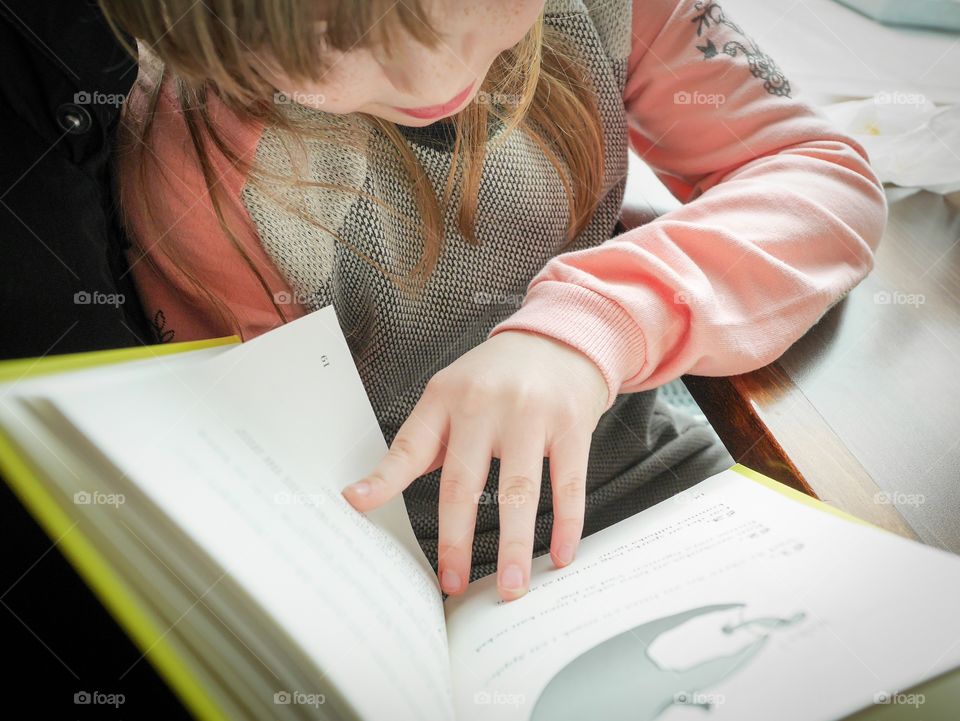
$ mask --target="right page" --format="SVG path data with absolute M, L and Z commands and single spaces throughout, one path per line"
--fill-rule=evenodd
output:
M 446 614 L 458 719 L 530 719 L 537 721 L 596 718 L 604 721 L 663 719 L 837 719 L 874 703 L 911 703 L 902 690 L 960 665 L 960 558 L 810 507 L 729 469 L 640 514 L 584 539 L 573 565 L 557 570 L 546 555 L 535 560 L 529 594 L 513 603 L 499 602 L 493 575 L 475 582 L 462 597 L 447 599 Z

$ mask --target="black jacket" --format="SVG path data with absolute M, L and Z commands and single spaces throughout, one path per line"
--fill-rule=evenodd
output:
M 123 244 L 111 201 L 109 169 L 111 138 L 120 114 L 116 100 L 127 92 L 136 78 L 136 65 L 110 33 L 95 3 L 79 0 L 0 0 L 0 331 L 0 357 L 34 356 L 139 344 L 148 338 L 147 328 L 125 266 Z M 25 510 L 4 482 L 0 481 L 0 524 L 3 530 L 0 575 L 0 632 L 6 658 L 5 685 L 36 717 L 167 719 L 188 718 L 180 704 Z M 74 704 L 76 694 L 96 692 L 126 696 L 120 707 Z
M 110 151 L 122 99 L 136 79 L 136 63 L 113 37 L 95 3 L 82 0 L 3 0 L 0 4 L 0 275 L 0 358 L 44 355 L 139 344 L 150 337 L 128 273 L 123 251 L 125 242 L 116 220 L 110 190 Z

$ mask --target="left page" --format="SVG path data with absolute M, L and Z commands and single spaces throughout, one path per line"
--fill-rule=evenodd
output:
M 414 536 L 401 499 L 365 517 L 351 509 L 339 491 L 371 470 L 387 448 L 332 309 L 327 308 L 205 361 L 180 367 L 148 381 L 64 384 L 41 395 L 105 454 L 130 480 L 246 591 L 322 671 L 317 688 L 333 687 L 362 718 L 449 719 L 453 713 L 443 612 L 436 579 Z M 284 689 L 311 695 L 319 689 Z

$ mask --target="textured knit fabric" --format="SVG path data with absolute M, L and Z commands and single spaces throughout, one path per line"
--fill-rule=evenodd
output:
M 158 233 L 133 211 L 128 222 L 147 258 L 134 264 L 139 284 L 161 338 L 179 340 L 233 332 L 209 300 L 186 280 L 183 265 L 235 314 L 245 338 L 262 333 L 277 324 L 274 301 L 292 317 L 333 304 L 381 426 L 389 442 L 407 417 L 431 376 L 496 331 L 525 330 L 552 336 L 577 348 L 596 362 L 610 386 L 609 406 L 594 435 L 588 472 L 585 534 L 614 523 L 733 463 L 709 427 L 658 401 L 655 387 L 688 371 L 719 374 L 747 371 L 775 358 L 868 271 L 883 224 L 884 199 L 860 149 L 791 97 L 789 82 L 715 3 L 626 0 L 555 0 L 546 5 L 546 21 L 566 36 L 581 55 L 599 102 L 606 148 L 604 193 L 592 222 L 561 256 L 568 213 L 559 176 L 523 132 L 503 137 L 494 125 L 478 203 L 477 245 L 468 244 L 448 217 L 445 251 L 420 296 L 403 293 L 360 256 L 398 273 L 410 268 L 421 251 L 411 182 L 428 182 L 439 194 L 451 156 L 443 124 L 404 132 L 426 175 L 408 179 L 385 138 L 374 132 L 362 148 L 340 142 L 356 121 L 292 105 L 287 111 L 329 132 L 305 146 L 310 178 L 320 186 L 294 191 L 252 184 L 222 158 L 211 159 L 227 204 L 224 218 L 268 285 L 265 293 L 219 228 L 194 163 L 185 151 L 183 125 L 171 94 L 162 95 L 150 153 L 168 182 L 163 191 L 168 225 Z M 628 137 L 687 206 L 635 231 L 617 235 L 616 224 L 624 189 Z M 293 170 L 281 133 L 239 122 L 220 104 L 210 112 L 238 153 L 281 177 Z M 416 480 L 404 494 L 413 527 L 429 557 L 436 562 L 438 471 Z M 478 514 L 473 577 L 493 571 L 497 552 L 497 462 L 493 463 Z M 535 550 L 545 552 L 551 535 L 550 482 L 545 462 Z M 137 169 L 121 164 L 123 194 L 139 192 Z M 710 107 L 683 100 L 709 91 L 724 99 Z M 143 111 L 143 98 L 135 95 L 128 104 L 131 123 Z M 160 242 L 176 249 L 179 267 L 157 250 Z M 326 189 L 329 185 L 355 188 L 354 194 Z

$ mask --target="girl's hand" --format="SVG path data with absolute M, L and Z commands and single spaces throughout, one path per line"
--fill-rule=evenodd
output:
M 414 479 L 442 464 L 439 494 L 439 576 L 443 590 L 450 595 L 463 592 L 469 579 L 477 506 L 485 486 L 492 456 L 500 459 L 499 489 L 500 531 L 497 586 L 505 601 L 524 595 L 528 587 L 534 540 L 534 525 L 540 493 L 543 458 L 549 456 L 554 516 L 550 555 L 558 568 L 572 562 L 583 528 L 586 475 L 591 436 L 608 400 L 608 386 L 598 367 L 582 353 L 560 342 L 531 332 L 505 331 L 485 341 L 434 376 L 377 468 L 366 478 L 344 489 L 345 498 L 360 512 L 376 508 L 402 492 Z

